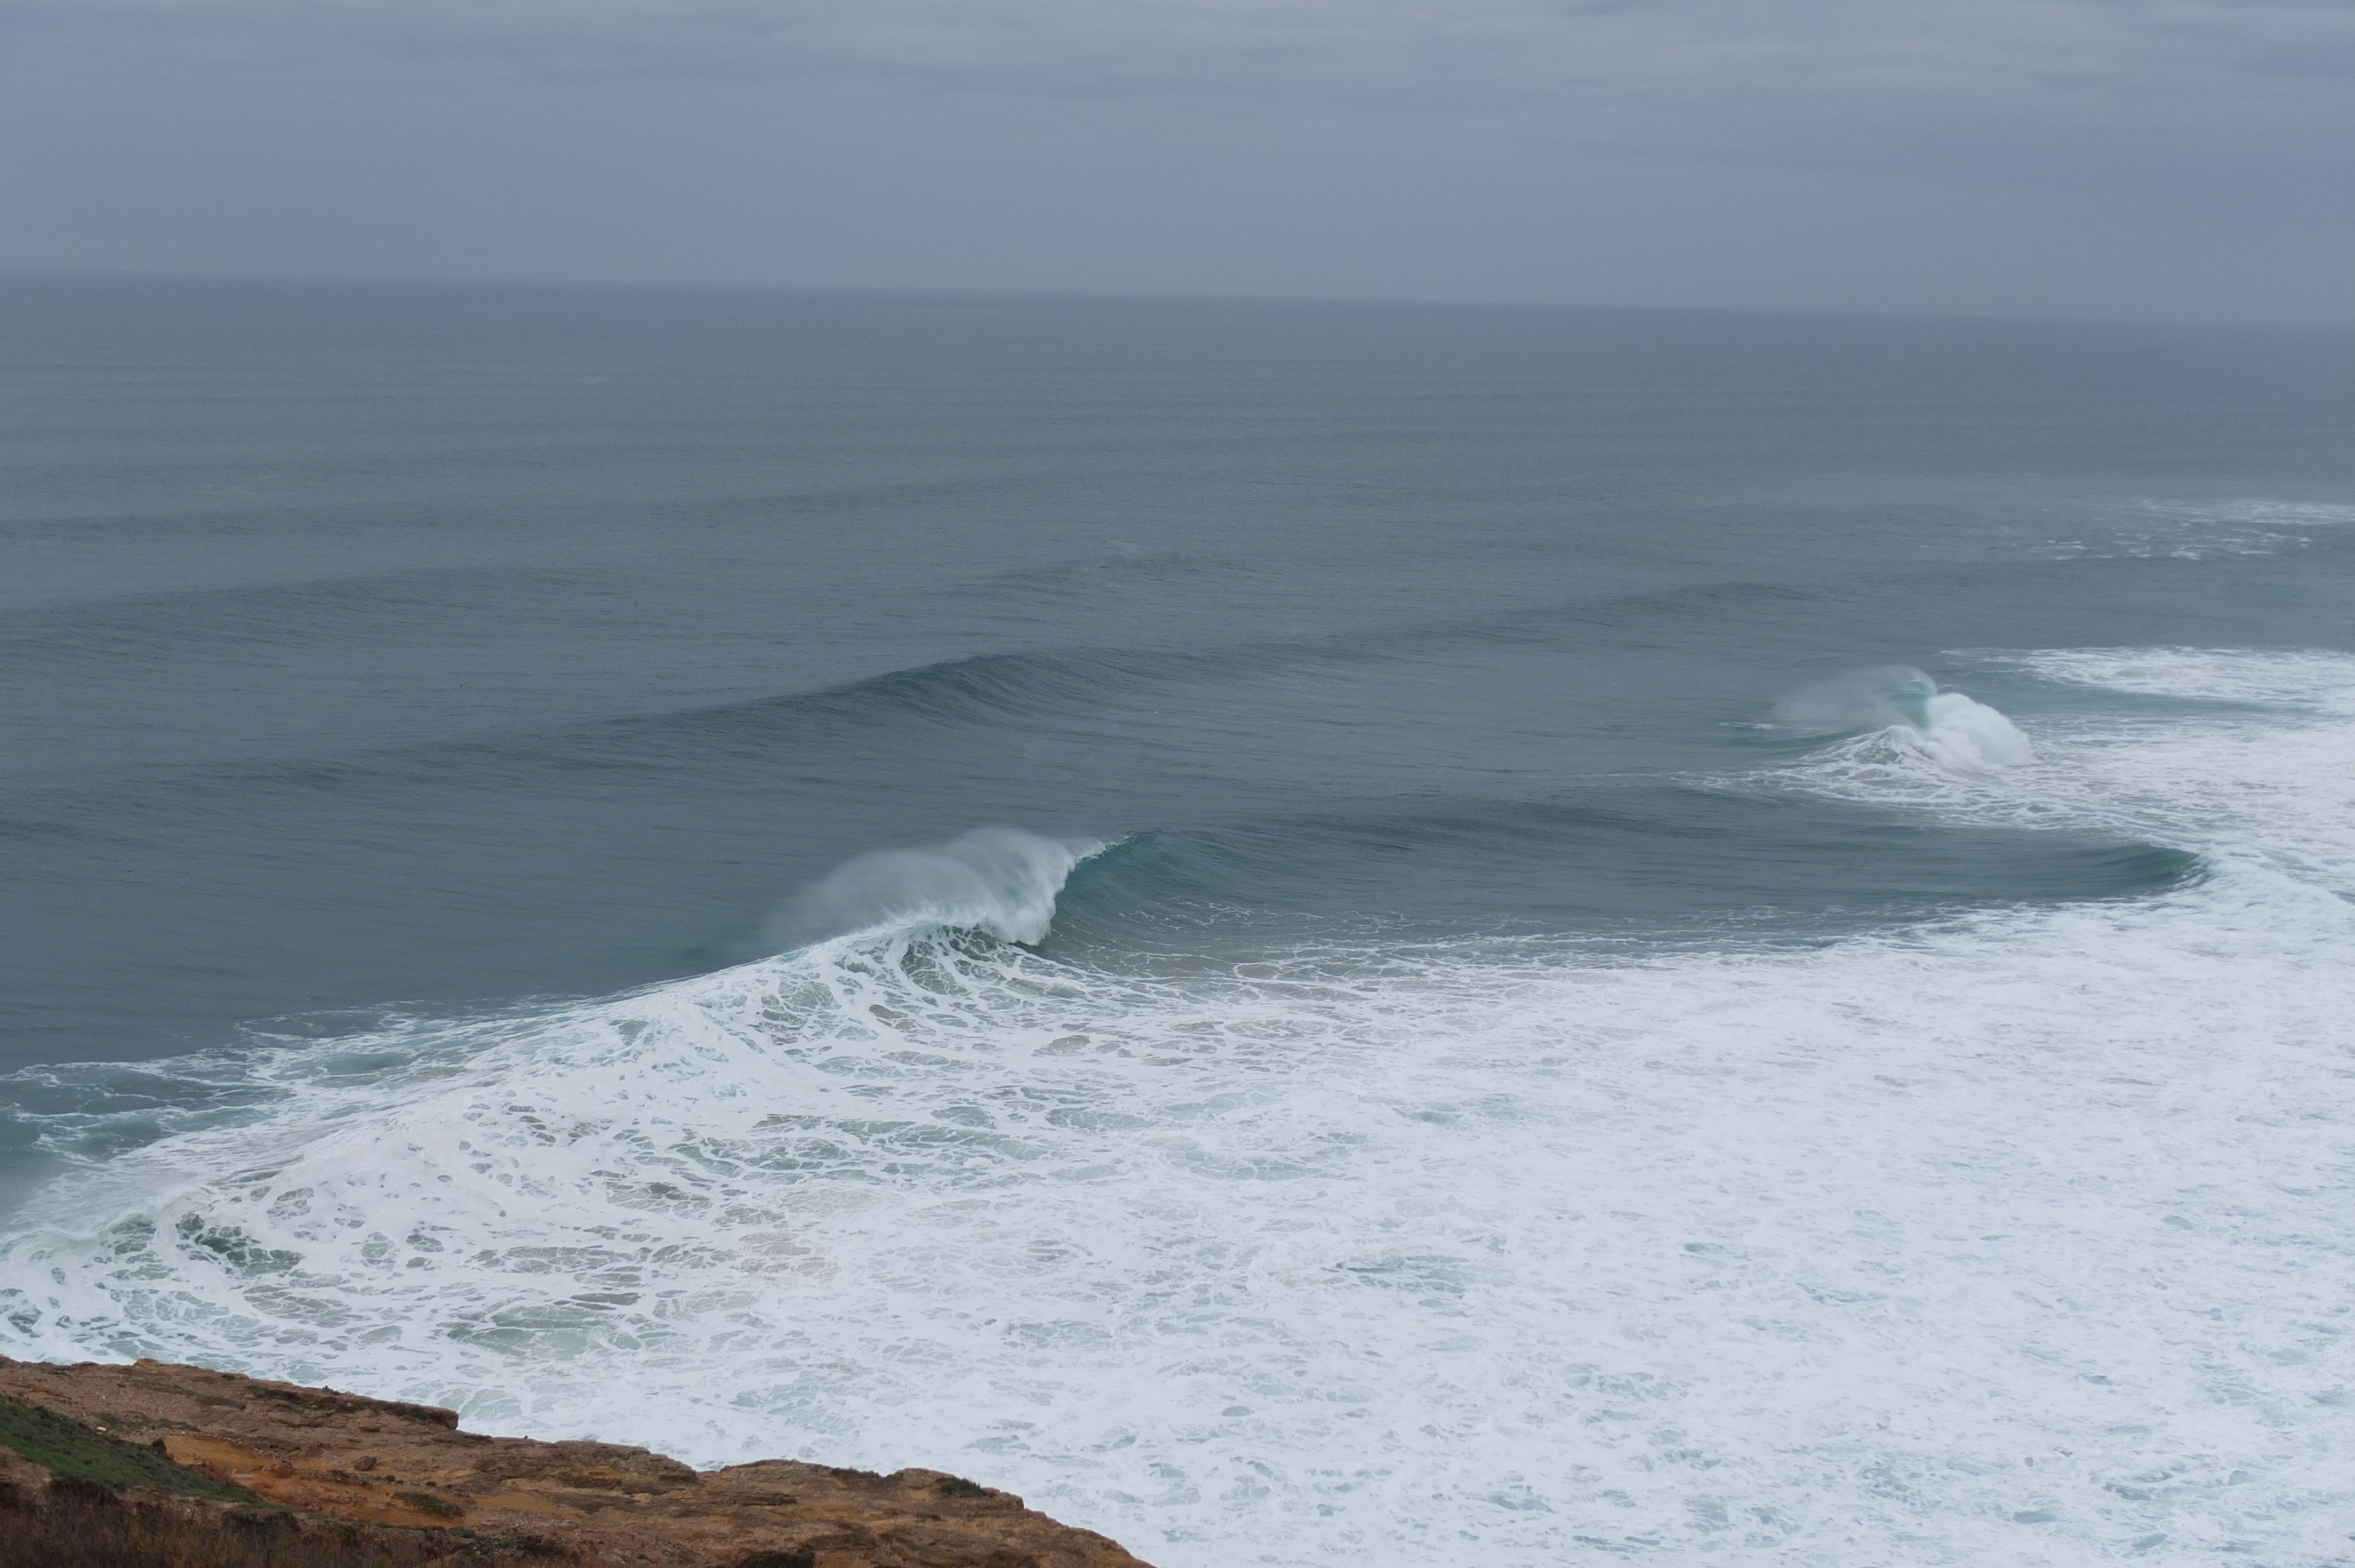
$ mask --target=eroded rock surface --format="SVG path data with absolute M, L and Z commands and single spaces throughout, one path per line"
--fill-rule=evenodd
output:
M 641 1447 L 495 1437 L 460 1431 L 455 1412 L 162 1363 L 55 1365 L 0 1360 L 0 1397 L 64 1415 L 282 1509 L 381 1528 L 449 1532 L 453 1561 L 517 1551 L 555 1561 L 670 1564 L 687 1568 L 1146 1568 L 1112 1541 L 1027 1510 L 1019 1498 L 936 1471 L 910 1468 L 887 1476 L 775 1459 L 703 1472 Z M 238 1505 L 182 1499 L 175 1507 L 227 1509 Z M 12 1477 L 31 1467 L 3 1447 Z

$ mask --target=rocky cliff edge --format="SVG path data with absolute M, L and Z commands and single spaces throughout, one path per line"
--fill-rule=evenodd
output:
M 1112 1541 L 1028 1510 L 1020 1498 L 934 1470 L 904 1469 L 889 1476 L 775 1459 L 703 1472 L 641 1447 L 495 1437 L 460 1431 L 455 1412 L 164 1363 L 50 1365 L 0 1359 L 0 1562 L 51 1564 L 173 1563 L 368 1568 L 505 1568 L 513 1563 L 657 1564 L 671 1568 L 1147 1568 Z

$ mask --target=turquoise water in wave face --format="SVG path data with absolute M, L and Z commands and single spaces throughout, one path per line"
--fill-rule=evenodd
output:
M 0 284 L 3 868 L 1 1351 L 56 1357 L 161 1355 L 461 1404 L 478 1427 L 644 1441 L 707 1463 L 776 1453 L 975 1473 L 1163 1563 L 1553 1563 L 1590 1552 L 1735 1563 L 2336 1562 L 2349 1550 L 2346 1121 L 2355 703 L 2343 335 L 1660 313 L 25 281 Z

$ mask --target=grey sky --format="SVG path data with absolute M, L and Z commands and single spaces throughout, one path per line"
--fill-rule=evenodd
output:
M 2355 5 L 2323 0 L 0 0 L 0 267 L 1243 293 L 2316 321 L 2355 313 Z

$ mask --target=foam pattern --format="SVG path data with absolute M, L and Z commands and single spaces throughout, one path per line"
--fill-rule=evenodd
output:
M 2095 507 L 2075 518 L 2076 536 L 2048 540 L 2040 553 L 2052 558 L 2130 557 L 2187 560 L 2286 554 L 2309 546 L 2318 534 L 2355 523 L 2355 507 L 2337 503 L 2258 499 L 2180 500 L 2143 497 Z

